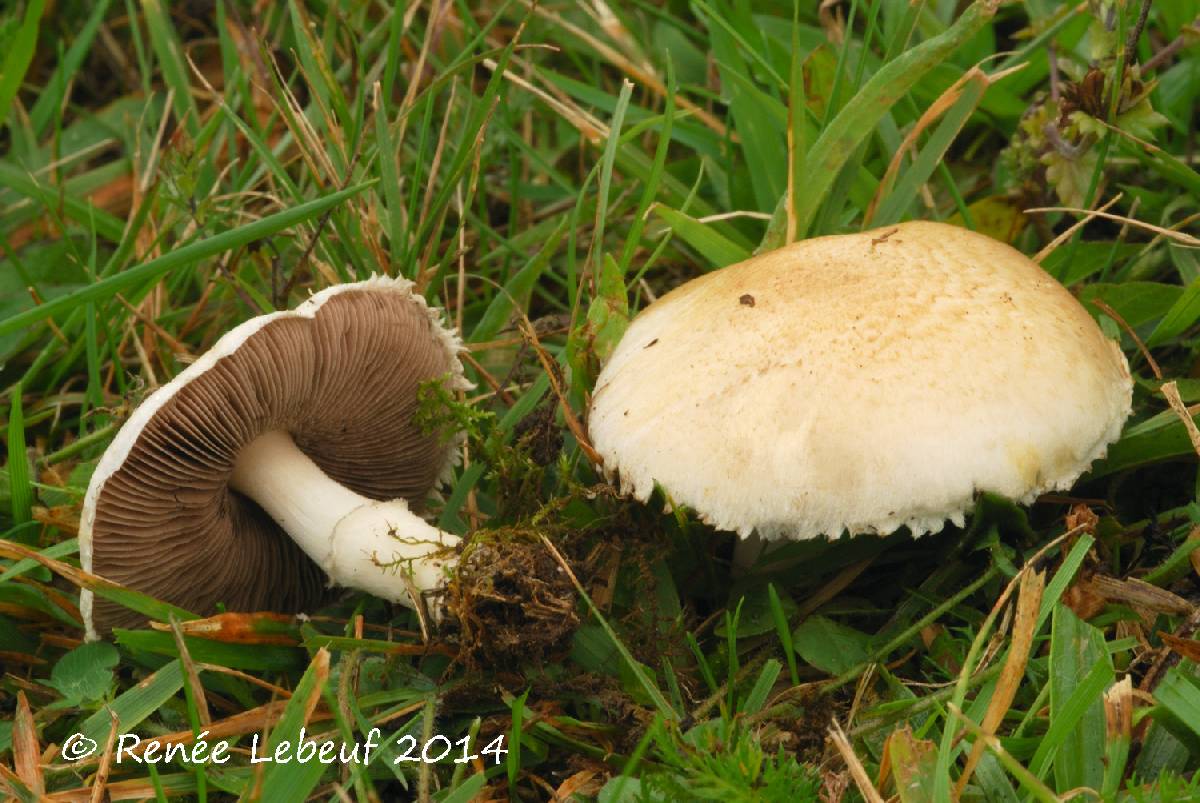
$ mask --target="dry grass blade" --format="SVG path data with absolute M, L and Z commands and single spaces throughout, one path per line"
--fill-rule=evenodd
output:
M 1099 217 L 1119 222 L 1156 233 L 1161 236 L 1184 245 L 1195 247 L 1200 247 L 1200 239 L 1187 234 L 1128 217 L 1100 211 L 1098 210 L 1090 211 L 1073 207 L 1037 207 L 1023 210 L 1025 214 L 1038 213 L 1063 212 Z
M 60 504 L 50 508 L 44 508 L 40 505 L 35 505 L 30 512 L 36 522 L 49 527 L 58 527 L 61 531 L 72 537 L 79 534 L 79 505 L 69 504 Z
M 433 0 L 428 22 L 417 59 L 411 70 L 409 83 L 400 107 L 401 126 L 396 141 L 403 141 L 408 119 L 407 113 L 413 106 L 422 83 L 421 77 L 425 74 L 430 52 L 434 46 L 446 14 L 453 6 L 452 0 L 446 0 L 440 3 Z M 402 30 L 407 31 L 411 25 L 416 12 L 420 9 L 422 3 L 413 3 L 403 18 Z
M 1107 736 L 1109 740 L 1124 738 L 1129 739 L 1132 734 L 1133 702 L 1133 689 L 1131 677 L 1126 676 L 1107 690 L 1104 695 Z
M 100 803 L 110 798 L 106 791 L 107 781 L 112 767 L 113 751 L 116 741 L 120 722 L 116 713 L 109 709 L 111 720 L 110 730 L 103 749 L 98 770 L 92 783 L 90 803 Z
M 880 775 L 876 788 L 883 789 L 887 781 L 894 775 L 894 784 L 901 803 L 924 803 L 932 792 L 931 786 L 936 768 L 937 745 L 932 741 L 915 737 L 908 724 L 894 731 L 888 736 L 880 762 Z
M 211 722 L 211 716 L 203 686 L 200 680 L 196 665 L 190 654 L 177 618 L 171 616 L 170 625 L 177 651 L 185 671 L 185 675 L 197 713 L 197 717 L 202 725 L 208 726 Z
M 1123 193 L 1119 193 L 1106 203 L 1093 212 L 1088 212 L 1085 216 L 1074 223 L 1066 230 L 1057 236 L 1033 256 L 1032 260 L 1040 264 L 1064 243 L 1073 237 L 1078 230 L 1084 226 L 1100 213 L 1107 211 L 1123 197 Z
M 1173 411 L 1183 423 L 1194 450 L 1200 456 L 1200 431 L 1180 396 L 1176 382 L 1172 380 L 1163 384 L 1160 389 Z
M 18 690 L 12 733 L 12 748 L 14 768 L 17 776 L 34 796 L 39 798 L 45 793 L 45 784 L 40 765 L 40 750 L 33 716 L 24 692 Z
M 523 4 L 541 17 L 547 19 L 585 43 L 636 83 L 645 86 L 661 98 L 666 98 L 668 94 L 667 87 L 650 66 L 636 64 L 618 51 L 578 26 L 565 20 L 559 15 L 527 0 L 523 0 Z M 716 117 L 697 104 L 677 94 L 673 100 L 677 105 L 693 114 L 696 118 L 723 138 L 728 136 L 734 141 L 738 140 L 728 132 L 726 126 Z
M 797 616 L 797 621 L 802 621 L 827 602 L 831 600 L 844 590 L 874 562 L 876 556 L 872 556 L 846 567 L 810 596 L 800 605 Z
M 1156 656 L 1150 666 L 1141 677 L 1138 686 L 1139 693 L 1151 694 L 1162 680 L 1168 667 L 1174 660 L 1173 647 L 1164 640 L 1164 646 L 1159 648 Z M 1176 627 L 1172 637 L 1179 639 L 1188 640 L 1200 626 L 1200 607 Z M 1183 642 L 1175 642 L 1181 646 Z
M 885 803 L 884 799 L 871 781 L 865 768 L 855 753 L 845 733 L 835 718 L 828 730 L 829 738 L 844 760 L 855 784 L 864 798 L 869 803 Z
M 185 345 L 168 332 L 143 310 L 129 303 L 120 293 L 116 293 L 113 297 L 157 336 L 165 341 L 175 356 L 185 361 L 194 361 L 195 357 Z
M 1164 645 L 1177 654 L 1194 662 L 1200 663 L 1200 641 L 1192 639 L 1179 637 L 1159 630 L 1158 635 L 1162 640 Z
M 923 113 L 906 135 L 893 156 L 864 215 L 863 228 L 868 228 L 879 204 L 885 195 L 891 191 L 900 168 L 903 156 L 914 148 L 918 137 L 956 103 L 963 94 L 969 84 L 974 83 L 985 89 L 993 83 L 1025 67 L 1027 63 L 1023 63 L 989 76 L 977 65 L 971 68 L 940 95 Z
M 317 87 L 323 84 L 330 86 L 335 84 L 332 71 L 327 59 L 325 50 L 313 35 L 317 27 L 302 3 L 296 3 L 291 6 L 296 16 L 297 23 L 295 27 L 298 38 L 302 37 L 307 40 L 309 57 L 312 61 L 311 68 L 316 74 L 311 74 L 303 59 L 298 59 L 295 68 L 298 74 L 302 76 L 309 87 Z M 324 122 L 328 137 L 322 150 L 327 154 L 328 146 L 332 145 L 344 155 L 348 154 L 346 135 L 335 114 L 323 97 L 321 91 L 312 91 L 308 99 L 311 107 L 315 106 Z M 290 93 L 284 80 L 283 87 Z
M 1200 549 L 1194 549 L 1188 555 L 1189 561 L 1196 575 L 1200 576 Z M 1200 539 L 1200 525 L 1196 525 L 1191 528 L 1187 537 L 1187 542 L 1193 542 Z
M 537 86 L 509 69 L 505 69 L 502 76 L 513 84 L 527 91 L 544 102 L 555 112 L 574 127 L 585 138 L 595 146 L 608 138 L 608 126 L 575 103 L 567 96 L 558 93 L 554 94 Z M 499 66 L 495 59 L 485 58 L 482 63 L 489 70 L 494 72 Z M 521 63 L 514 56 L 513 63 Z
M 309 695 L 304 704 L 303 724 L 307 725 L 313 720 L 316 707 L 320 701 L 323 692 L 329 677 L 330 667 L 330 654 L 328 650 L 322 647 L 317 652 L 312 661 L 312 668 L 315 673 L 315 682 Z
M 454 116 L 450 111 L 455 108 L 459 85 L 459 81 L 456 79 L 451 82 L 449 96 L 447 103 L 447 112 L 443 118 L 432 156 L 426 168 L 429 179 L 423 195 L 420 209 L 418 215 L 416 229 L 421 230 L 425 225 L 428 218 L 437 185 L 436 178 L 439 174 L 448 137 L 450 123 Z M 420 283 L 422 290 L 425 283 Z M 478 138 L 475 143 L 478 148 Z M 481 136 L 484 127 L 481 127 Z
M 1096 574 L 1089 581 L 1095 591 L 1108 601 L 1124 604 L 1154 612 L 1181 615 L 1191 614 L 1195 609 L 1193 605 L 1185 599 L 1169 591 L 1135 578 L 1119 579 L 1104 575 Z
M 221 720 L 211 722 L 206 726 L 207 740 L 211 744 L 217 741 L 253 733 L 272 727 L 281 718 L 288 701 L 285 699 L 273 701 Z M 191 729 L 155 736 L 153 740 L 144 740 L 139 744 L 125 750 L 124 755 L 140 756 L 147 748 L 156 743 L 164 747 L 175 744 L 188 745 L 195 741 L 196 736 Z M 311 715 L 308 721 L 314 723 L 332 718 L 330 714 L 322 710 Z
M 285 700 L 291 697 L 291 691 L 245 672 L 217 664 L 198 662 L 196 665 L 199 670 L 224 674 L 238 679 L 259 687 Z
M 23 797 L 28 798 L 27 788 L 16 773 L 4 764 L 0 762 L 0 793 L 6 794 L 10 797 L 4 799 L 20 800 Z
M 31 559 L 81 588 L 92 589 L 102 588 L 123 589 L 119 584 L 52 558 L 47 557 L 30 548 L 20 544 L 0 539 L 0 557 L 18 560 L 25 559 Z
M 238 612 L 229 612 L 200 619 L 168 624 L 157 622 L 150 622 L 151 629 L 163 631 L 177 630 L 184 635 L 227 643 L 285 646 L 296 646 L 299 642 L 299 633 L 295 630 L 296 620 L 294 616 L 267 612 L 242 613 Z
M 250 89 L 250 100 L 260 130 L 268 130 L 272 109 L 269 94 L 265 88 L 270 82 L 269 71 L 258 49 L 258 34 L 246 26 L 236 6 L 230 6 L 225 28 L 234 47 L 238 62 L 247 78 L 247 83 Z M 273 146 L 278 140 L 279 130 L 269 130 L 267 136 Z
M 160 785 L 168 795 L 186 797 L 185 789 L 177 789 L 171 781 L 160 778 L 159 782 L 149 779 L 140 779 L 124 780 L 108 784 L 105 790 L 108 801 L 138 801 L 154 799 Z M 88 803 L 91 799 L 91 792 L 88 787 L 59 791 L 46 796 L 42 799 L 54 803 Z
M 152 183 L 159 174 L 158 165 L 165 133 L 169 119 L 175 90 L 172 86 L 168 91 L 163 105 L 163 109 L 155 135 L 150 147 L 150 151 L 145 160 L 140 181 L 135 182 L 136 194 L 134 201 L 135 207 L 149 190 Z M 132 169 L 137 170 L 140 159 L 134 159 Z
M 309 173 L 318 180 L 323 176 L 325 186 L 335 186 L 339 184 L 337 173 L 322 138 L 306 115 L 303 106 L 289 87 L 287 79 L 274 56 L 268 53 L 278 89 L 287 107 L 287 113 L 273 95 L 271 100 L 278 110 L 281 118 L 292 134 L 300 154 L 307 166 Z
M 330 670 L 330 653 L 325 647 L 318 649 L 297 689 L 297 694 L 307 683 L 308 695 L 299 700 L 303 711 L 299 724 L 306 727 L 314 721 L 314 714 L 328 683 Z M 268 769 L 262 764 L 254 765 L 255 772 L 252 782 L 248 785 L 245 799 L 258 800 L 262 798 L 264 777 Z M 291 706 L 297 702 L 297 697 L 293 696 L 283 707 L 278 717 L 270 723 L 262 723 L 260 730 L 264 732 L 264 740 L 268 745 L 275 745 L 275 740 L 265 731 L 285 716 L 293 717 Z M 291 734 L 284 734 L 287 739 Z
M 1016 613 L 1013 623 L 1010 649 L 981 725 L 982 731 L 992 736 L 997 730 L 1016 695 L 1024 674 L 1033 641 L 1037 619 L 1045 586 L 1045 572 L 1035 570 L 1022 573 Z M 985 745 L 982 741 L 975 741 L 955 788 L 955 798 L 960 797 L 969 779 L 982 756 Z

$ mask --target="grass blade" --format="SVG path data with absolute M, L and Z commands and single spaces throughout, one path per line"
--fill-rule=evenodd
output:
M 0 71 L 0 128 L 8 121 L 10 107 L 23 81 L 33 57 L 38 37 L 39 27 L 45 0 L 31 0 L 26 9 L 20 26 L 10 43 Z
M 26 450 L 25 427 L 22 399 L 22 385 L 18 382 L 13 388 L 9 410 L 9 418 L 7 430 L 7 465 L 11 499 L 11 515 L 14 524 L 18 525 L 31 521 L 33 493 Z
M 77 730 L 87 738 L 103 745 L 115 723 L 118 734 L 130 732 L 182 689 L 184 675 L 181 662 L 177 659 L 171 661 L 87 718 Z
M 999 4 L 996 0 L 976 0 L 949 29 L 902 54 L 877 72 L 831 122 L 813 144 L 807 159 L 809 180 L 796 212 L 796 236 L 801 239 L 806 236 L 819 208 L 842 168 L 888 110 L 907 93 L 918 80 L 977 32 L 994 15 Z
M 166 84 L 171 89 L 176 116 L 185 130 L 193 138 L 197 135 L 200 125 L 198 112 L 187 79 L 188 73 L 181 46 L 170 20 L 160 0 L 142 0 L 142 5 L 153 49 Z
M 280 719 L 273 727 L 267 749 L 262 751 L 262 755 L 272 755 L 281 742 L 287 740 L 296 744 L 303 727 L 307 724 L 321 698 L 322 692 L 329 678 L 330 666 L 330 653 L 320 648 L 294 691 Z M 249 788 L 243 799 L 285 803 L 307 799 L 311 790 L 315 787 L 326 767 L 320 760 L 298 761 L 299 744 L 296 745 L 297 760 L 284 763 L 270 763 L 261 777 L 261 789 L 254 789 L 258 794 L 251 795 Z
M 665 221 L 672 231 L 693 247 L 715 267 L 722 267 L 742 261 L 750 256 L 750 253 L 717 232 L 711 227 L 685 213 L 660 204 L 654 207 L 655 212 Z
M 925 144 L 912 164 L 900 177 L 893 188 L 883 199 L 873 217 L 868 213 L 864 226 L 886 226 L 899 222 L 917 200 L 920 189 L 942 162 L 946 152 L 980 102 L 988 85 L 988 77 L 981 72 L 976 72 L 966 84 L 956 101 L 950 106 L 940 124 Z
M 72 309 L 87 302 L 109 298 L 114 294 L 158 279 L 172 270 L 269 236 L 320 214 L 373 185 L 373 181 L 356 185 L 274 214 L 238 228 L 186 245 L 140 265 L 100 281 L 88 287 L 60 297 L 0 322 L 0 335 L 15 331 L 43 320 L 61 311 Z

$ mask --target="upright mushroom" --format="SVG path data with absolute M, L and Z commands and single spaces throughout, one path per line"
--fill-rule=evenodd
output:
M 592 443 L 624 490 L 645 501 L 657 482 L 674 502 L 688 506 L 716 528 L 772 539 L 892 532 L 903 526 L 915 536 L 942 529 L 947 519 L 961 526 L 977 491 L 991 491 L 1026 504 L 1044 492 L 1068 488 L 1116 440 L 1131 409 L 1132 382 L 1125 357 L 1069 292 L 1019 251 L 985 236 L 949 224 L 914 222 L 872 231 L 803 241 L 702 276 L 666 294 L 634 319 L 598 379 L 588 420 Z
M 414 422 L 421 383 L 442 378 L 451 389 L 468 387 L 457 354 L 462 345 L 406 280 L 380 277 L 319 292 L 293 311 L 264 315 L 238 326 L 168 384 L 149 396 L 126 422 L 97 465 L 85 498 L 80 527 L 80 551 L 83 568 L 199 613 L 211 613 L 220 603 L 232 610 L 300 611 L 321 601 L 330 583 L 360 588 L 390 600 L 413 605 L 412 594 L 440 587 L 455 537 L 432 527 L 411 510 L 450 469 L 456 446 Z M 143 617 L 84 591 L 81 606 L 90 635 L 138 622 Z

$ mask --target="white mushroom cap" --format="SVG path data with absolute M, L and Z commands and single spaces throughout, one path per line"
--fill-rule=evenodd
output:
M 647 308 L 633 321 L 598 379 L 589 420 L 590 435 L 609 472 L 619 474 L 621 488 L 644 501 L 658 482 L 674 503 L 688 506 L 716 528 L 773 539 L 861 533 L 887 534 L 905 525 L 915 535 L 939 531 L 947 519 L 961 525 L 977 491 L 994 492 L 1026 504 L 1045 491 L 1067 489 L 1118 436 L 1131 409 L 1132 383 L 1125 357 L 1070 293 L 1028 258 L 1009 246 L 959 227 L 931 222 L 912 222 L 868 232 L 806 240 L 702 276 L 676 289 Z

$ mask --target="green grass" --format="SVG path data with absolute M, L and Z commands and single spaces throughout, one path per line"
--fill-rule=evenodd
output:
M 1200 800 L 1200 644 L 1195 643 L 1200 493 L 1196 451 L 1159 387 L 1174 378 L 1185 405 L 1200 402 L 1200 183 L 1195 146 L 1200 104 L 1199 0 L 1154 3 L 1136 39 L 1140 2 L 845 0 L 819 16 L 812 2 L 436 3 L 412 8 L 355 0 L 195 3 L 23 1 L 0 12 L 0 397 L 5 445 L 0 498 L 0 790 L 19 801 L 104 784 L 112 798 L 530 800 L 760 800 L 1044 801 L 1086 788 L 1075 800 Z M 1023 509 L 983 496 L 967 526 L 915 541 L 905 534 L 793 544 L 736 578 L 729 571 L 732 536 L 616 496 L 590 466 L 557 397 L 581 420 L 599 367 L 648 295 L 788 241 L 921 217 L 984 230 L 1034 256 L 1080 217 L 1031 207 L 1096 207 L 1121 194 L 1109 212 L 1156 228 L 1093 219 L 1042 260 L 1122 344 L 1136 376 L 1135 413 L 1122 438 L 1070 495 L 1096 515 L 1071 528 L 1062 496 Z M 92 468 L 130 409 L 233 326 L 264 311 L 294 307 L 311 291 L 380 272 L 412 278 L 471 344 L 476 392 L 452 412 L 469 431 L 469 459 L 434 509 L 441 526 L 545 567 L 569 564 L 578 582 L 562 586 L 579 624 L 547 647 L 529 618 L 529 649 L 502 650 L 483 635 L 437 632 L 425 646 L 411 613 L 352 592 L 308 620 L 254 620 L 268 643 L 248 645 L 187 635 L 189 612 L 80 574 L 74 527 Z M 69 763 L 57 751 L 73 732 L 104 745 L 114 727 L 141 735 L 228 733 L 236 756 L 228 763 Z M 376 726 L 382 745 L 366 763 L 249 764 L 251 740 L 270 750 L 305 727 L 314 739 L 362 743 Z M 119 631 L 110 645 L 84 645 L 76 607 L 81 584 L 152 617 L 167 629 Z M 404 760 L 409 745 L 441 752 L 437 733 L 482 755 L 473 762 Z M 1127 82 L 1071 114 L 1089 65 Z

